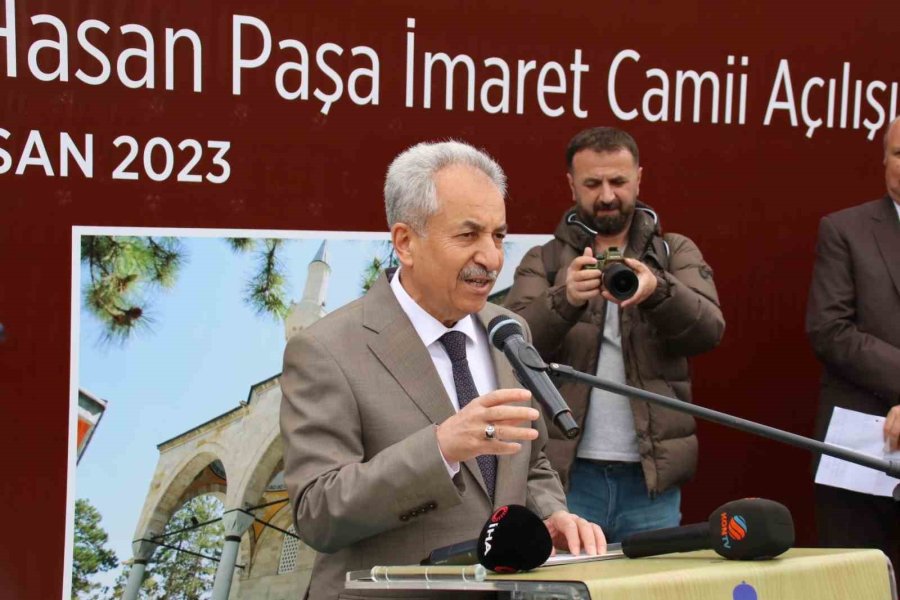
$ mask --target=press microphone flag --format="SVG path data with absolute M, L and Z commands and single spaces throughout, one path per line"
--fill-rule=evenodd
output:
M 520 323 L 514 319 L 502 315 L 491 320 L 488 327 L 489 342 L 503 352 L 513 367 L 518 379 L 532 394 L 542 407 L 545 413 L 556 426 L 570 439 L 576 437 L 580 430 L 572 415 L 571 411 L 546 373 L 547 366 L 535 348 L 524 339 L 524 331 Z
M 750 498 L 728 502 L 712 512 L 707 522 L 685 526 L 642 532 L 627 536 L 622 542 L 622 551 L 630 559 L 679 552 L 685 552 L 704 549 L 712 549 L 725 558 L 735 560 L 754 560 L 772 558 L 790 549 L 794 543 L 794 526 L 790 511 L 783 505 L 775 501 L 758 498 Z
M 545 525 L 541 519 L 526 507 L 512 504 L 497 508 L 482 528 L 479 539 L 466 541 L 436 549 L 425 559 L 421 561 L 421 565 L 468 565 L 478 563 L 491 570 L 500 573 L 512 573 L 534 569 L 544 563 L 552 552 L 552 541 Z

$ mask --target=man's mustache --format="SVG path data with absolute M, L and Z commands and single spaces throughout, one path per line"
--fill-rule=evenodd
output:
M 498 275 L 498 271 L 489 271 L 477 265 L 472 265 L 464 268 L 460 273 L 459 279 L 486 279 L 492 282 L 495 281 Z
M 595 212 L 601 211 L 605 211 L 613 209 L 621 210 L 622 204 L 620 200 L 616 200 L 608 203 L 604 202 L 598 202 L 594 204 Z

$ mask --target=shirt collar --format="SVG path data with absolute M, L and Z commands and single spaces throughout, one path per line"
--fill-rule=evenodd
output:
M 894 207 L 898 215 L 898 219 L 900 219 L 900 203 L 896 202 L 898 201 L 893 201 Z
M 390 286 L 404 312 L 410 320 L 414 328 L 426 347 L 438 341 L 440 337 L 449 331 L 462 331 L 472 343 L 477 343 L 475 321 L 470 314 L 456 322 L 452 328 L 448 328 L 425 310 L 408 294 L 400 282 L 401 269 L 398 268 L 390 282 Z

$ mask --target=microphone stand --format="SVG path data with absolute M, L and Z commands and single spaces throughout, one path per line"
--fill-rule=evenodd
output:
M 734 416 L 637 388 L 608 381 L 576 370 L 570 366 L 554 363 L 550 363 L 543 368 L 552 374 L 578 381 L 603 390 L 627 396 L 638 397 L 648 402 L 762 437 L 840 459 L 876 470 L 895 478 L 900 478 L 900 461 L 881 459 L 849 449 L 816 440 Z M 893 496 L 895 500 L 900 501 L 900 484 L 894 488 Z M 532 369 L 536 366 L 529 364 Z

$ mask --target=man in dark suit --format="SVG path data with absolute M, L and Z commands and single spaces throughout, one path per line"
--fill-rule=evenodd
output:
M 491 157 L 463 143 L 418 144 L 396 157 L 385 182 L 386 211 L 400 268 L 392 277 L 382 276 L 364 297 L 334 312 L 290 340 L 285 352 L 281 427 L 284 444 L 285 480 L 292 500 L 298 536 L 320 553 L 313 567 L 309 598 L 363 598 L 344 588 L 345 572 L 380 565 L 417 563 L 434 548 L 475 538 L 495 508 L 506 504 L 524 504 L 543 519 L 557 547 L 594 554 L 605 548 L 601 529 L 567 512 L 562 486 L 544 453 L 546 429 L 530 393 L 520 388 L 506 357 L 487 342 L 486 324 L 497 315 L 514 316 L 486 300 L 503 262 L 503 240 L 506 234 L 505 175 Z
M 890 124 L 884 138 L 884 159 L 887 193 L 885 197 L 827 215 L 820 222 L 815 264 L 806 317 L 806 330 L 814 350 L 824 366 L 816 428 L 818 436 L 823 439 L 834 407 L 838 406 L 869 414 L 887 417 L 884 428 L 885 444 L 892 450 L 897 450 L 900 438 L 900 121 L 899 117 Z M 877 547 L 886 553 L 896 569 L 900 567 L 900 504 L 891 499 L 816 484 L 817 523 L 821 545 L 836 547 Z

